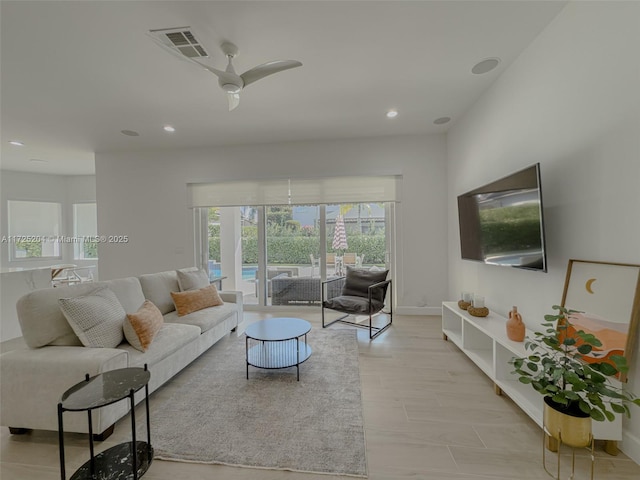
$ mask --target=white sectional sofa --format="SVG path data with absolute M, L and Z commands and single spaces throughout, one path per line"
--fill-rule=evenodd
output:
M 36 290 L 18 300 L 17 309 L 25 346 L 4 351 L 0 357 L 0 424 L 9 427 L 14 434 L 29 429 L 57 430 L 57 405 L 63 392 L 84 379 L 86 374 L 93 376 L 102 372 L 125 367 L 143 367 L 146 363 L 151 373 L 149 389 L 152 393 L 232 330 L 238 335 L 244 332 L 242 292 L 219 292 L 224 304 L 203 309 L 184 316 L 178 316 L 170 293 L 180 291 L 176 270 L 94 283 Z M 124 341 L 115 348 L 92 348 L 84 347 L 60 309 L 59 298 L 73 298 L 88 295 L 101 286 L 107 286 L 115 295 L 127 314 L 136 312 L 147 299 L 157 306 L 165 321 L 146 351 L 140 351 Z M 128 402 L 119 402 L 93 411 L 93 431 L 105 438 L 113 431 L 113 424 L 128 413 Z M 86 412 L 65 413 L 65 432 L 88 433 Z M 144 390 L 138 392 L 137 402 L 143 398 Z

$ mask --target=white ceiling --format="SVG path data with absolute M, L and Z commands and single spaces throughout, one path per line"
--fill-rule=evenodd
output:
M 563 8 L 566 2 L 554 1 L 257 1 L 202 2 L 180 1 L 74 1 L 4 1 L 0 4 L 2 169 L 65 174 L 94 174 L 94 152 L 174 148 L 354 137 L 445 132 Z M 209 64 L 222 69 L 226 62 L 218 46 L 225 40 L 234 42 L 241 50 L 234 63 L 239 73 L 271 60 L 294 59 L 303 62 L 303 67 L 282 72 L 250 85 L 242 92 L 240 106 L 231 112 L 214 75 L 164 52 L 146 34 L 150 29 L 190 26 L 210 53 Z M 503 59 L 497 69 L 483 76 L 469 72 L 474 64 L 491 56 Z M 434 119 L 444 116 L 453 117 L 448 125 L 433 125 Z M 384 114 L 389 108 L 398 108 L 399 116 L 391 121 Z M 178 130 L 170 135 L 162 130 L 164 124 L 171 124 Z M 139 132 L 139 137 L 128 137 L 119 132 L 126 129 Z M 24 148 L 7 144 L 14 139 L 25 142 Z

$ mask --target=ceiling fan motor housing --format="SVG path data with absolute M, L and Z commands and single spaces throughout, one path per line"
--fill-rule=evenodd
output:
M 219 83 L 221 87 L 225 92 L 230 93 L 238 93 L 241 91 L 242 87 L 241 85 L 233 84 L 235 83 L 230 83 L 227 81 L 219 81 Z

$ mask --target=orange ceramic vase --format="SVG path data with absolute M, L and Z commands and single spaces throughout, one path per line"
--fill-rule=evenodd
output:
M 519 314 L 515 305 L 509 313 L 509 319 L 506 323 L 506 327 L 508 338 L 514 341 L 520 342 L 524 341 L 525 335 L 525 325 L 520 314 Z

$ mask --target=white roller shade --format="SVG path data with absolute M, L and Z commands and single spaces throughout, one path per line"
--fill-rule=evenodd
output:
M 10 200 L 8 203 L 8 223 L 9 235 L 48 236 L 61 234 L 61 204 L 49 202 L 17 201 Z
M 200 184 L 188 184 L 188 204 L 189 208 L 259 205 L 314 204 L 329 204 L 375 202 L 400 202 L 401 176 L 373 176 L 359 177 L 331 177 L 303 179 L 240 181 Z
M 93 236 L 97 235 L 97 209 L 95 203 L 88 203 L 84 204 L 73 204 L 74 222 L 74 235 L 79 236 Z

